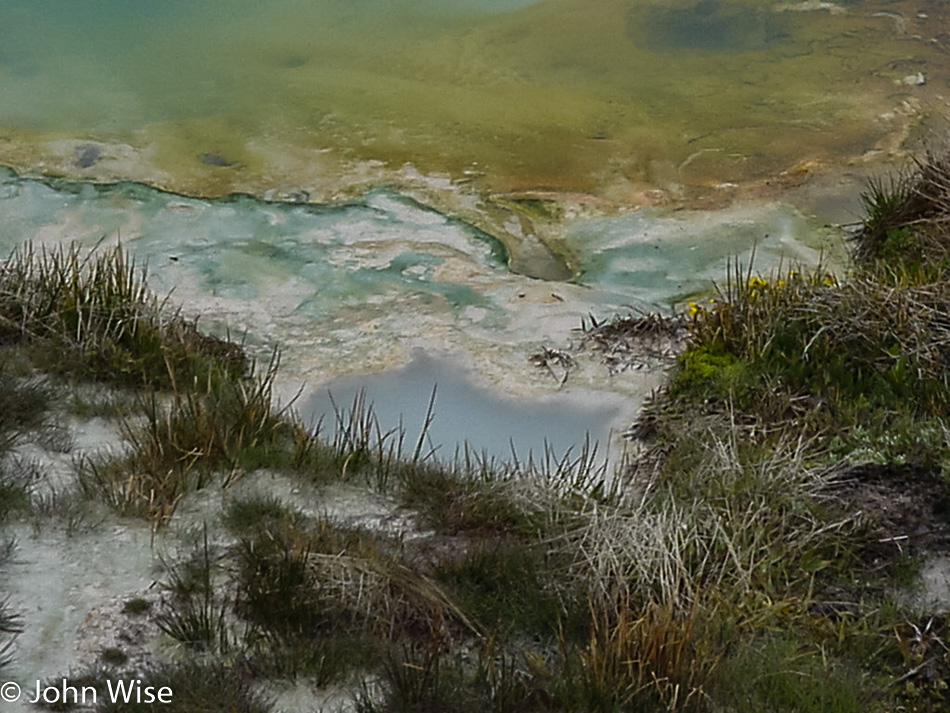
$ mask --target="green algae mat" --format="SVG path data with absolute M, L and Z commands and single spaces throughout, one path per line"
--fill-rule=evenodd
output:
M 946 110 L 950 9 L 938 2 L 719 0 L 468 0 L 446 4 L 425 0 L 285 1 L 138 2 L 7 2 L 0 38 L 0 162 L 24 172 L 106 180 L 133 179 L 192 194 L 219 195 L 237 191 L 324 198 L 343 188 L 398 179 L 408 169 L 472 182 L 489 191 L 585 192 L 624 205 L 713 195 L 742 186 L 765 192 L 827 167 L 885 157 Z

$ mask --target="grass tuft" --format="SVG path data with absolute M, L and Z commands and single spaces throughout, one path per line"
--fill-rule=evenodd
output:
M 9 666 L 13 661 L 15 640 L 18 635 L 23 632 L 23 621 L 22 616 L 12 610 L 7 599 L 1 599 L 0 604 L 0 671 Z
M 229 342 L 200 334 L 194 322 L 187 321 L 177 313 L 163 314 L 163 306 L 147 289 L 145 268 L 139 269 L 121 246 L 84 250 L 75 244 L 37 250 L 28 242 L 0 264 L 0 343 L 30 346 L 35 363 L 49 371 L 62 372 L 122 385 L 170 388 L 170 376 L 177 375 L 179 379 L 203 379 L 211 369 L 224 369 L 233 379 L 243 376 L 247 365 L 243 350 Z
M 243 667 L 211 662 L 185 661 L 177 663 L 159 665 L 146 672 L 141 681 L 141 687 L 151 687 L 156 692 L 163 687 L 172 691 L 171 702 L 160 706 L 167 713 L 271 713 L 273 705 L 259 693 L 252 677 Z M 114 703 L 109 700 L 103 685 L 103 693 L 98 699 L 103 702 L 97 710 L 103 713 L 148 713 L 155 710 L 159 704 L 136 701 L 134 695 L 130 702 L 119 701 Z
M 159 612 L 155 616 L 156 623 L 161 631 L 193 651 L 226 654 L 231 647 L 232 641 L 227 615 L 230 605 L 229 599 L 218 592 L 216 585 L 219 578 L 220 559 L 208 541 L 208 533 L 205 527 L 202 545 L 192 553 L 191 558 L 176 566 L 167 566 L 168 580 L 164 586 L 166 593 Z
M 561 602 L 553 590 L 545 586 L 548 574 L 541 554 L 522 542 L 509 538 L 474 543 L 459 561 L 445 560 L 437 564 L 436 576 L 467 616 L 484 630 L 501 632 L 505 638 L 514 633 L 552 639 L 557 632 L 561 611 Z
M 867 188 L 862 197 L 866 216 L 854 237 L 854 253 L 858 262 L 865 265 L 881 261 L 902 263 L 926 274 L 939 276 L 945 273 L 950 255 L 950 239 L 948 235 L 948 222 L 950 218 L 950 158 L 928 155 L 925 159 L 917 161 L 914 171 L 869 181 Z
M 179 385 L 177 377 L 172 379 L 175 388 L 169 399 L 153 392 L 142 395 L 138 407 L 145 419 L 126 418 L 122 425 L 123 437 L 130 447 L 128 454 L 111 455 L 104 458 L 88 457 L 79 463 L 79 482 L 85 492 L 99 497 L 120 513 L 146 516 L 157 525 L 166 525 L 184 495 L 210 484 L 216 472 L 224 472 L 222 483 L 226 486 L 245 470 L 289 459 L 298 428 L 272 409 L 272 387 L 277 367 L 276 355 L 263 376 L 251 375 L 235 381 L 225 374 L 209 375 L 205 381 Z

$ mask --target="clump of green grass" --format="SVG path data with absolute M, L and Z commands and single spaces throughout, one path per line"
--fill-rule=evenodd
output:
M 464 713 L 487 711 L 542 713 L 553 710 L 578 711 L 705 711 L 710 700 L 704 688 L 710 681 L 717 656 L 701 650 L 702 638 L 693 634 L 694 621 L 689 615 L 681 616 L 652 609 L 637 616 L 622 606 L 612 613 L 593 613 L 588 639 L 579 644 L 562 639 L 556 648 L 527 648 L 520 650 L 501 647 L 497 639 L 488 639 L 476 645 L 473 653 L 462 655 L 421 643 L 391 647 L 384 657 L 375 691 L 364 690 L 357 700 L 357 710 L 372 712 L 434 710 Z
M 193 651 L 226 654 L 232 646 L 232 637 L 227 614 L 231 604 L 226 595 L 221 594 L 217 585 L 221 575 L 222 560 L 208 540 L 207 528 L 205 528 L 202 543 L 188 559 L 176 565 L 167 566 L 168 581 L 164 585 L 167 595 L 163 600 L 160 611 L 154 617 L 160 630 Z
M 42 429 L 48 422 L 50 403 L 52 396 L 49 385 L 45 380 L 36 378 L 24 379 L 14 377 L 0 371 L 0 453 L 5 453 L 27 434 Z
M 23 631 L 23 620 L 21 615 L 12 609 L 8 599 L 0 597 L 0 671 L 9 666 L 13 661 L 15 640 Z M 0 543 L 0 574 L 12 558 L 16 549 L 16 541 L 12 538 Z
M 509 533 L 533 535 L 543 528 L 541 514 L 529 506 L 521 506 L 514 500 L 501 479 L 475 479 L 438 463 L 405 467 L 400 474 L 401 487 L 398 494 L 405 506 L 417 512 L 424 523 L 439 532 L 447 534 L 467 533 L 481 535 Z
M 865 273 L 843 283 L 819 270 L 809 275 L 793 271 L 770 279 L 754 277 L 736 268 L 711 309 L 699 309 L 689 322 L 691 341 L 670 378 L 667 396 L 652 405 L 642 421 L 662 440 L 665 436 L 654 431 L 656 423 L 674 424 L 701 414 L 733 412 L 739 425 L 756 426 L 762 438 L 786 429 L 817 440 L 817 447 L 833 446 L 840 457 L 861 447 L 886 449 L 909 462 L 933 465 L 948 455 L 941 425 L 950 409 L 950 387 L 944 367 L 950 357 L 950 281 L 923 285 L 888 285 Z M 674 441 L 676 425 L 666 431 Z
M 836 470 L 812 462 L 807 442 L 797 442 L 774 448 L 748 446 L 739 436 L 725 441 L 698 426 L 681 434 L 695 449 L 682 453 L 672 449 L 647 472 L 634 472 L 630 496 L 615 503 L 590 505 L 583 518 L 560 538 L 565 553 L 573 556 L 567 569 L 584 587 L 596 610 L 610 612 L 620 600 L 633 609 L 660 607 L 679 615 L 691 611 L 701 618 L 719 618 L 718 611 L 742 611 L 757 617 L 760 603 L 767 600 L 794 619 L 808 600 L 813 578 L 824 571 L 845 571 L 854 561 L 861 523 L 832 500 Z
M 225 374 L 211 375 L 205 380 L 181 386 L 176 381 L 169 406 L 165 407 L 157 396 L 149 395 L 142 405 L 146 420 L 144 426 L 138 427 L 126 420 L 124 434 L 138 460 L 138 466 L 155 472 L 173 467 L 185 472 L 199 466 L 207 470 L 245 468 L 254 468 L 270 462 L 268 450 L 287 450 L 295 433 L 292 425 L 273 411 L 272 389 L 277 370 L 276 356 L 260 377 L 252 373 L 248 378 L 230 379 Z
M 881 269 L 880 276 L 901 275 L 915 274 L 926 281 L 944 276 L 950 255 L 950 240 L 948 236 L 948 222 L 950 218 L 950 158 L 928 155 L 925 159 L 917 161 L 914 170 L 890 177 L 871 180 L 863 196 L 865 216 L 859 229 L 854 236 L 854 253 L 858 263 L 867 266 L 877 264 Z
M 141 597 L 135 597 L 125 601 L 122 608 L 122 613 L 134 616 L 141 616 L 148 612 L 151 608 L 151 602 Z
M 584 647 L 563 652 L 563 666 L 555 692 L 565 710 L 616 711 L 664 710 L 671 711 L 704 711 L 708 702 L 705 688 L 717 660 L 716 654 L 703 648 L 705 640 L 694 631 L 697 623 L 695 611 L 677 612 L 674 608 L 651 606 L 640 612 L 631 612 L 622 603 L 610 610 L 593 612 L 589 640 Z
M 573 448 L 559 455 L 548 446 L 540 455 L 530 454 L 523 463 L 513 455 L 511 462 L 498 462 L 463 447 L 450 462 L 431 458 L 402 461 L 393 469 L 396 492 L 403 505 L 415 511 L 424 525 L 444 534 L 476 537 L 511 536 L 525 540 L 534 540 L 561 531 L 570 524 L 577 507 L 588 501 L 611 501 L 623 486 L 623 479 L 615 480 L 610 477 L 607 462 L 599 460 L 596 445 L 588 439 L 576 453 Z
M 405 645 L 391 647 L 384 655 L 379 678 L 372 687 L 366 685 L 356 698 L 356 709 L 362 713 L 407 713 L 411 711 L 445 711 L 451 713 L 473 713 L 483 711 L 506 713 L 558 710 L 543 682 L 534 680 L 531 665 L 519 664 L 518 657 L 498 650 L 489 642 L 477 649 L 474 656 L 464 656 L 440 651 L 432 646 L 420 645 Z
M 30 507 L 32 483 L 28 476 L 29 472 L 13 463 L 9 462 L 0 467 L 0 523 L 7 521 L 14 513 L 27 511 Z
M 32 486 L 42 473 L 36 463 L 13 452 L 14 447 L 29 438 L 55 450 L 67 450 L 69 441 L 68 432 L 54 419 L 51 407 L 53 391 L 46 379 L 36 377 L 22 378 L 7 374 L 4 366 L 0 366 L 0 468 L 0 524 L 15 512 L 28 510 L 31 504 Z
M 30 509 L 34 528 L 40 528 L 54 523 L 59 525 L 64 533 L 71 536 L 94 528 L 98 521 L 76 487 L 67 487 L 60 489 L 51 489 L 38 493 L 34 492 L 31 496 Z M 37 463 L 33 463 L 36 472 L 43 472 Z
M 135 407 L 125 407 L 124 436 L 130 445 L 130 454 L 83 461 L 79 481 L 85 494 L 99 496 L 119 512 L 145 515 L 158 525 L 165 524 L 184 494 L 206 484 L 217 470 L 234 473 L 270 460 L 292 460 L 294 427 L 272 410 L 271 389 L 276 357 L 265 375 L 255 375 L 241 346 L 199 333 L 196 324 L 169 310 L 147 290 L 145 269 L 139 270 L 121 246 L 86 251 L 76 245 L 36 249 L 28 243 L 0 264 L 0 342 L 27 349 L 34 363 L 45 370 L 140 389 Z M 49 393 L 43 382 L 16 380 L 0 374 L 0 449 L 7 449 L 23 433 L 43 425 Z M 115 415 L 118 406 L 112 398 L 91 403 L 73 398 L 73 409 L 86 413 Z M 157 395 L 156 389 L 172 395 Z
M 233 534 L 246 536 L 258 532 L 278 532 L 297 527 L 303 520 L 303 515 L 296 509 L 285 504 L 277 496 L 255 495 L 249 497 L 237 499 L 230 502 L 223 517 L 225 527 Z
M 713 689 L 720 694 L 722 702 L 740 710 L 764 710 L 786 713 L 801 711 L 826 711 L 830 713 L 855 713 L 868 710 L 876 696 L 867 675 L 853 662 L 837 660 L 828 656 L 809 642 L 786 633 L 766 636 L 746 643 L 721 662 L 715 671 Z
M 164 687 L 172 692 L 171 702 L 161 704 L 161 709 L 167 713 L 269 713 L 273 708 L 271 703 L 257 691 L 254 679 L 244 667 L 213 662 L 186 661 L 177 663 L 159 665 L 145 673 L 141 681 L 141 687 L 151 686 L 155 692 Z M 146 713 L 154 710 L 158 704 L 137 701 L 133 694 L 131 702 L 118 701 L 114 703 L 110 701 L 103 683 L 98 710 L 104 713 Z
M 80 463 L 79 481 L 86 494 L 99 496 L 121 513 L 144 515 L 160 526 L 168 521 L 181 498 L 211 482 L 216 473 L 224 472 L 224 486 L 245 470 L 290 461 L 299 427 L 272 409 L 272 389 L 277 363 L 276 357 L 262 377 L 252 375 L 236 380 L 210 376 L 205 381 L 179 385 L 175 378 L 176 388 L 167 399 L 153 392 L 143 395 L 139 401 L 144 420 L 128 418 L 123 421 L 123 437 L 130 446 L 128 454 L 111 455 L 104 458 L 87 458 Z
M 118 667 L 122 666 L 128 662 L 129 657 L 122 649 L 115 647 L 107 647 L 102 650 L 99 655 L 99 660 L 105 665 L 111 667 Z
M 0 670 L 9 666 L 13 660 L 13 648 L 16 637 L 23 631 L 22 624 L 22 617 L 12 609 L 7 599 L 1 599 L 0 604 Z
M 238 543 L 226 549 L 213 548 L 206 539 L 191 556 L 169 566 L 162 605 L 155 618 L 160 628 L 194 654 L 228 660 L 238 653 L 261 675 L 283 677 L 308 676 L 320 686 L 346 678 L 355 669 L 373 669 L 380 653 L 391 641 L 449 639 L 461 632 L 475 632 L 473 625 L 438 582 L 401 559 L 398 544 L 365 531 L 340 527 L 324 519 L 313 521 L 299 517 L 268 500 L 251 499 L 230 510 L 227 518 L 237 525 Z
M 471 620 L 479 623 L 484 630 L 497 631 L 506 639 L 513 634 L 540 636 L 549 640 L 556 634 L 561 616 L 561 601 L 556 592 L 545 586 L 548 573 L 541 553 L 529 544 L 511 538 L 493 539 L 489 541 L 477 541 L 472 543 L 463 557 L 457 561 L 450 559 L 436 564 L 436 577 Z
M 451 622 L 465 626 L 468 620 L 435 581 L 403 564 L 396 553 L 382 550 L 375 534 L 343 529 L 323 519 L 308 529 L 287 529 L 277 532 L 263 532 L 241 541 L 238 550 L 238 589 L 237 612 L 251 625 L 285 640 L 339 630 L 368 631 L 385 638 L 430 634 Z
M 425 462 L 428 458 L 422 451 L 426 429 L 424 428 L 414 452 L 408 453 L 405 430 L 400 426 L 384 431 L 379 422 L 372 405 L 366 401 L 365 392 L 359 391 L 348 408 L 334 403 L 333 433 L 324 434 L 322 421 L 310 432 L 297 439 L 294 460 L 294 468 L 314 483 L 322 483 L 343 481 L 364 484 L 379 491 L 388 491 L 397 486 L 398 474 L 409 465 Z M 426 423 L 432 418 L 431 403 Z
M 321 587 L 317 573 L 310 567 L 312 544 L 303 532 L 296 531 L 269 533 L 241 542 L 238 559 L 240 569 L 237 608 L 241 617 L 258 630 L 282 640 L 316 636 L 330 631 L 336 626 L 348 627 L 353 623 L 345 604 Z
M 246 642 L 249 653 L 258 664 L 278 675 L 308 674 L 324 684 L 341 678 L 349 669 L 373 657 L 372 622 L 376 616 L 385 617 L 384 611 L 371 611 L 373 601 L 379 604 L 382 593 L 369 552 L 358 554 L 347 550 L 344 543 L 331 554 L 321 552 L 316 541 L 303 532 L 291 529 L 273 533 L 264 533 L 240 543 L 236 556 L 237 573 L 235 611 L 247 627 Z M 337 538 L 324 532 L 324 545 Z
M 341 481 L 352 482 L 395 495 L 404 506 L 416 512 L 424 525 L 446 534 L 484 534 L 509 532 L 534 537 L 546 527 L 544 509 L 526 497 L 518 497 L 516 481 L 542 478 L 590 491 L 592 481 L 602 476 L 596 465 L 596 449 L 590 443 L 575 457 L 569 453 L 557 458 L 548 451 L 536 462 L 503 464 L 477 454 L 467 447 L 460 449 L 452 460 L 443 463 L 427 445 L 427 430 L 434 416 L 434 391 L 420 435 L 411 451 L 401 426 L 384 432 L 363 393 L 357 393 L 350 408 L 336 408 L 334 432 L 325 439 L 320 427 L 298 440 L 294 467 L 302 476 L 315 483 Z
M 243 349 L 231 343 L 199 333 L 194 322 L 187 321 L 177 313 L 164 314 L 163 306 L 147 289 L 145 269 L 139 270 L 121 246 L 85 251 L 75 244 L 37 250 L 28 242 L 0 264 L 0 342 L 30 346 L 33 360 L 44 369 L 130 386 L 171 387 L 170 374 L 176 374 L 181 379 L 206 378 L 210 368 L 225 370 L 230 378 L 243 377 L 247 364 Z

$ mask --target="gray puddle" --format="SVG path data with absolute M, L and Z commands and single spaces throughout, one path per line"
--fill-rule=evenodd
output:
M 403 431 L 409 453 L 421 437 L 431 399 L 433 418 L 424 435 L 424 451 L 435 450 L 437 456 L 450 460 L 466 448 L 479 457 L 500 462 L 539 460 L 549 453 L 559 458 L 569 453 L 580 455 L 587 441 L 606 445 L 611 442 L 611 431 L 623 430 L 629 406 L 623 396 L 600 392 L 555 393 L 533 398 L 506 395 L 480 385 L 454 360 L 418 351 L 407 366 L 367 377 L 345 377 L 328 382 L 301 403 L 298 410 L 305 421 L 332 426 L 343 411 L 350 410 L 358 397 L 370 404 L 382 432 Z

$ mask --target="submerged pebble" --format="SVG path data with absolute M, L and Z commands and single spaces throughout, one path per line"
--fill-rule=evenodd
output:
M 99 148 L 93 145 L 80 146 L 76 150 L 76 157 L 75 162 L 77 167 L 82 168 L 88 168 L 98 163 L 101 157 L 101 152 Z
M 199 160 L 206 165 L 220 167 L 232 167 L 236 163 L 216 153 L 203 153 L 199 155 Z

